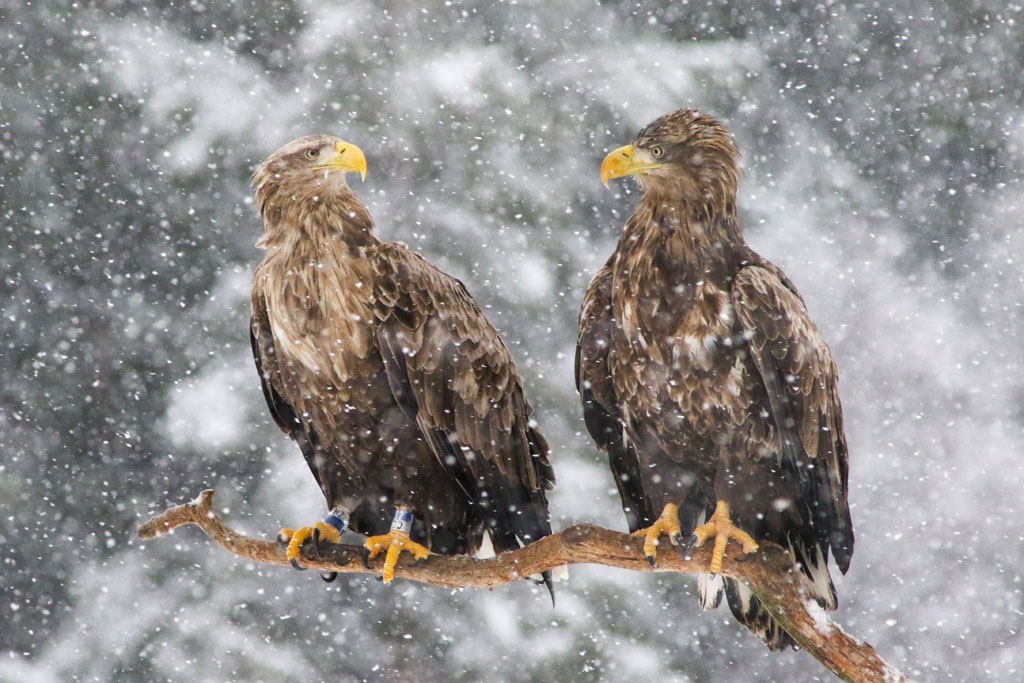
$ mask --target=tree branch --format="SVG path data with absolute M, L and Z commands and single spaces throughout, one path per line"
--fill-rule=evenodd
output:
M 395 576 L 446 587 L 494 587 L 562 565 L 591 563 L 638 571 L 662 571 L 682 573 L 706 573 L 711 557 L 710 543 L 693 550 L 689 557 L 681 557 L 672 546 L 662 545 L 657 560 L 657 569 L 652 569 L 642 552 L 642 539 L 588 524 L 577 524 L 517 550 L 488 559 L 432 555 L 421 564 L 412 568 L 410 555 L 401 555 Z M 844 633 L 814 601 L 802 596 L 794 566 L 786 550 L 765 542 L 750 561 L 727 560 L 721 574 L 743 580 L 762 604 L 799 645 L 841 679 L 855 683 L 882 682 L 888 683 L 909 682 L 909 678 L 881 659 L 871 646 Z M 139 538 L 150 539 L 191 523 L 235 555 L 266 564 L 289 565 L 283 548 L 275 542 L 258 540 L 239 534 L 222 522 L 212 510 L 213 490 L 206 490 L 190 503 L 172 507 L 136 528 Z M 374 569 L 364 568 L 359 546 L 325 544 L 318 555 L 313 547 L 303 547 L 303 566 L 333 573 L 379 573 L 383 557 L 372 562 Z

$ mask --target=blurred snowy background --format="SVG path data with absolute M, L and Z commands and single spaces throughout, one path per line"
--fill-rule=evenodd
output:
M 778 2 L 469 2 L 32 2 L 0 0 L 0 590 L 0 681 L 399 681 L 556 680 L 746 681 L 829 680 L 827 672 L 805 653 L 770 654 L 726 612 L 699 613 L 690 578 L 578 567 L 552 612 L 546 596 L 525 582 L 488 591 L 451 591 L 399 581 L 390 588 L 362 576 L 323 585 L 317 575 L 241 562 L 189 529 L 144 545 L 131 537 L 137 521 L 212 486 L 228 521 L 257 536 L 321 517 L 323 501 L 297 449 L 270 424 L 249 352 L 247 295 L 260 227 L 246 182 L 255 164 L 284 142 L 313 131 L 340 135 L 365 149 L 370 175 L 356 187 L 386 238 L 402 239 L 466 283 L 511 344 L 553 453 L 559 483 L 551 504 L 556 529 L 580 519 L 625 528 L 608 469 L 585 434 L 571 375 L 576 317 L 584 287 L 610 250 L 637 196 L 629 181 L 604 191 L 597 176 L 600 159 L 654 117 L 682 106 L 700 107 L 732 127 L 743 153 L 742 218 L 750 242 L 796 281 L 837 356 L 852 456 L 850 501 L 858 541 L 850 574 L 839 581 L 839 622 L 907 672 L 926 680 L 1020 680 L 1024 666 L 1022 489 L 1024 234 L 1024 11 L 1006 0 L 946 3 Z

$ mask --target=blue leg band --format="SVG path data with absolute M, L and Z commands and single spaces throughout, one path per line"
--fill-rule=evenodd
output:
M 414 519 L 414 515 L 409 511 L 401 509 L 396 509 L 391 527 L 392 531 L 400 531 L 408 535 L 411 531 Z
M 334 507 L 323 521 L 332 526 L 338 530 L 339 534 L 344 534 L 349 525 L 350 517 L 350 513 L 342 507 Z

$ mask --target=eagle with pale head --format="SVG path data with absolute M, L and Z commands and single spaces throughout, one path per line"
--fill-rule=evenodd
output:
M 251 343 L 266 402 L 277 425 L 297 442 L 331 510 L 323 521 L 296 530 L 282 529 L 279 536 L 293 565 L 300 569 L 300 547 L 304 542 L 337 541 L 347 528 L 366 535 L 366 557 L 386 553 L 382 579 L 390 583 L 401 551 L 423 560 L 429 553 L 470 554 L 480 549 L 486 535 L 496 552 L 517 548 L 550 533 L 546 494 L 555 482 L 545 439 L 537 428 L 508 348 L 460 281 L 442 272 L 400 243 L 380 240 L 370 214 L 345 181 L 347 172 L 366 174 L 366 160 L 360 148 L 331 136 L 299 138 L 276 151 L 258 167 L 252 179 L 265 232 L 256 244 L 267 252 L 253 275 Z

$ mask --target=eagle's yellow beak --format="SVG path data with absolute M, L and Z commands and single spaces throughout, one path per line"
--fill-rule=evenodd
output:
M 339 141 L 335 147 L 336 155 L 325 165 L 332 170 L 347 172 L 359 172 L 363 181 L 365 180 L 367 170 L 366 159 L 361 149 L 350 143 Z
M 632 145 L 627 145 L 611 151 L 603 160 L 600 171 L 602 183 L 608 188 L 608 179 L 628 176 L 636 174 L 647 169 L 658 168 L 662 164 L 640 160 L 634 158 L 634 150 Z

